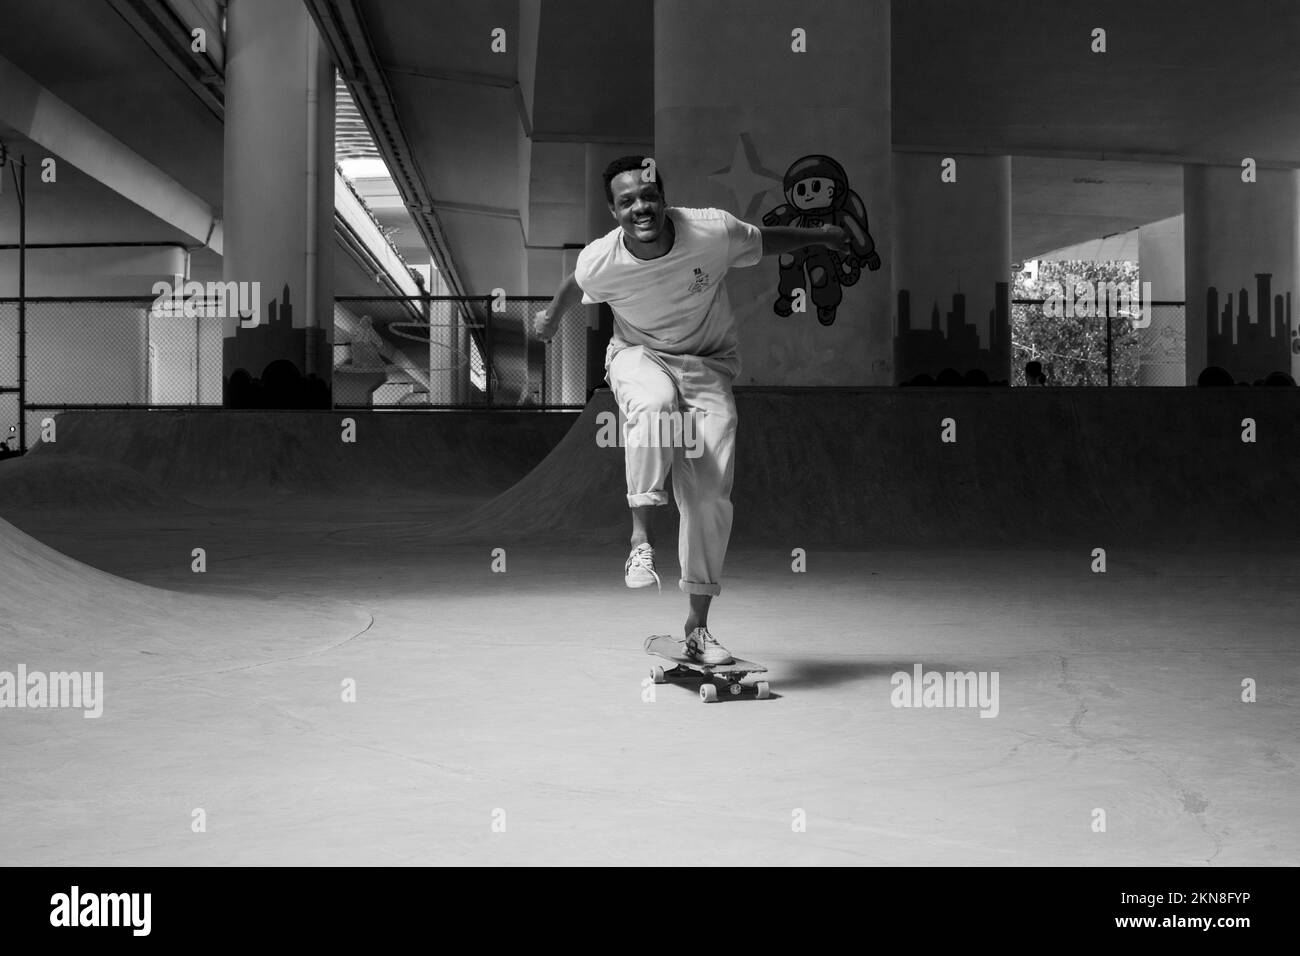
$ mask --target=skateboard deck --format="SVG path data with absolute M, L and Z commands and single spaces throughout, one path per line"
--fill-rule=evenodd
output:
M 757 698 L 766 699 L 771 695 L 767 680 L 743 682 L 751 674 L 766 674 L 766 666 L 738 658 L 727 664 L 715 665 L 704 664 L 686 655 L 684 639 L 668 635 L 652 635 L 644 640 L 645 652 L 669 662 L 671 667 L 656 665 L 652 668 L 651 676 L 655 683 L 666 683 L 673 679 L 697 673 L 701 678 L 699 692 L 704 703 L 717 701 L 719 688 L 724 688 L 733 696 L 738 696 L 748 689 L 754 691 Z

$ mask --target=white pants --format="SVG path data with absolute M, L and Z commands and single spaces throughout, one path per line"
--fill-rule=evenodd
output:
M 733 482 L 735 437 L 737 420 L 732 384 L 739 365 L 737 361 L 660 353 L 641 346 L 619 349 L 609 361 L 606 374 L 622 416 L 628 505 L 632 507 L 668 504 L 665 483 L 671 470 L 674 494 L 680 514 L 679 548 L 680 588 L 687 593 L 715 595 L 721 592 L 720 579 L 732 526 L 733 510 L 730 498 Z

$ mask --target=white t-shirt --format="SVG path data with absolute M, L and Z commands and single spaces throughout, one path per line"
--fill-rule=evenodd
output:
M 639 259 L 626 250 L 621 226 L 587 245 L 578 256 L 574 277 L 583 291 L 583 304 L 608 303 L 614 313 L 615 327 L 606 361 L 623 348 L 640 345 L 666 354 L 703 356 L 723 359 L 736 357 L 738 341 L 733 315 L 723 279 L 728 269 L 755 265 L 762 259 L 762 239 L 759 229 L 723 210 L 667 207 L 666 214 L 676 228 L 673 246 L 666 255 L 650 260 Z

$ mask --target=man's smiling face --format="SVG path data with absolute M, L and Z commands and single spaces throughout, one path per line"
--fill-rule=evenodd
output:
M 664 227 L 666 206 L 659 184 L 654 181 L 644 181 L 640 170 L 630 170 L 613 178 L 610 183 L 613 200 L 611 211 L 628 239 L 641 243 L 654 243 L 659 237 Z

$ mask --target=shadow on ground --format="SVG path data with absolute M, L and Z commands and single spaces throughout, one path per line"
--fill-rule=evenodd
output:
M 829 687 L 870 678 L 888 678 L 899 671 L 911 675 L 916 661 L 846 660 L 808 659 L 781 663 L 773 679 L 773 688 L 784 690 Z M 924 665 L 926 671 L 966 671 L 972 669 L 928 662 Z

